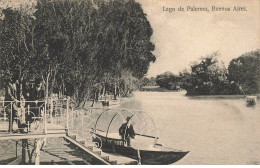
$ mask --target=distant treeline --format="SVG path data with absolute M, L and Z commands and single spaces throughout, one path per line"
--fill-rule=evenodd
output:
M 105 94 L 109 91 L 113 92 L 115 96 L 120 94 L 126 95 L 133 90 L 137 80 L 146 74 L 150 63 L 155 61 L 156 57 L 152 53 L 155 47 L 150 41 L 153 31 L 147 18 L 140 4 L 132 0 L 117 1 L 67 0 L 37 0 L 37 4 L 33 5 L 25 4 L 15 8 L 9 7 L 0 11 L 0 42 L 1 84 L 3 88 L 9 84 L 16 82 L 22 90 L 22 83 L 27 81 L 41 83 L 40 85 L 45 92 L 45 98 L 54 93 L 61 93 L 62 95 L 73 96 L 78 103 L 90 98 L 96 94 Z
M 188 95 L 214 95 L 237 94 L 255 94 L 260 92 L 260 50 L 249 52 L 242 55 L 237 58 L 231 60 L 227 69 L 223 63 L 219 62 L 217 58 L 219 55 L 218 51 L 211 54 L 201 58 L 198 62 L 194 62 L 191 66 L 191 71 L 185 70 L 177 75 L 170 72 L 166 72 L 157 76 L 155 79 L 151 79 L 151 81 L 155 81 L 160 87 L 166 88 L 172 90 L 176 90 L 181 88 L 186 90 Z
M 149 77 L 144 77 L 140 79 L 139 82 L 139 88 L 141 89 L 146 86 L 158 86 L 158 84 L 156 82 L 156 78 L 155 77 L 147 78 Z

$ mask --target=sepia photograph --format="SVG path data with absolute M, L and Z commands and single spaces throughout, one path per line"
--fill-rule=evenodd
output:
M 0 0 L 0 166 L 15 165 L 175 165 L 219 165 L 260 165 L 260 0 L 254 0 Z

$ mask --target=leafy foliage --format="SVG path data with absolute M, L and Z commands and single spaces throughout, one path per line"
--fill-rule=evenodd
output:
M 180 85 L 180 80 L 179 76 L 172 74 L 174 73 L 169 72 L 165 72 L 165 73 L 158 75 L 157 75 L 156 79 L 156 83 L 161 87 L 166 88 L 170 90 L 175 90 L 179 89 Z
M 187 94 L 194 95 L 210 95 L 215 94 L 213 95 L 224 94 L 229 94 L 229 87 L 227 79 L 227 72 L 225 67 L 223 63 L 219 63 L 217 59 L 218 55 L 219 57 L 219 52 L 215 52 L 210 55 L 201 58 L 199 63 L 194 63 L 191 67 L 191 73 L 187 72 L 187 71 L 180 73 L 180 77 L 182 81 L 181 87 L 187 90 Z
M 4 20 L 2 20 L 0 53 L 1 55 L 1 69 L 4 73 L 5 83 L 9 82 L 9 76 L 19 75 L 14 78 L 19 79 L 20 83 L 25 80 L 40 78 L 44 84 L 44 88 L 47 96 L 53 92 L 61 92 L 67 95 L 74 96 L 79 103 L 89 97 L 91 92 L 97 83 L 104 82 L 115 86 L 121 86 L 120 92 L 125 92 L 124 88 L 129 89 L 132 82 L 132 78 L 140 78 L 146 74 L 150 63 L 155 61 L 155 56 L 151 53 L 154 49 L 154 45 L 150 41 L 151 36 L 153 31 L 140 5 L 133 0 L 117 1 L 100 1 L 80 0 L 76 1 L 64 0 L 55 1 L 47 0 L 38 0 L 37 6 L 33 8 L 34 13 L 29 14 L 22 9 L 19 10 L 10 8 L 3 9 Z M 125 71 L 130 80 L 125 79 Z
M 200 62 L 196 62 L 191 65 L 191 72 L 185 71 L 179 73 L 179 77 L 175 75 L 170 72 L 165 73 L 157 76 L 156 81 L 159 86 L 169 89 L 171 89 L 177 85 L 186 90 L 188 95 L 209 95 L 232 94 L 252 94 L 259 93 L 260 89 L 260 50 L 256 50 L 248 53 L 246 53 L 239 57 L 232 60 L 229 65 L 228 69 L 226 69 L 223 63 L 219 63 L 217 59 L 220 53 L 215 52 L 200 59 Z
M 141 77 L 143 78 L 139 79 L 138 84 L 139 82 L 138 86 L 139 84 L 139 89 L 142 89 L 142 87 L 147 86 L 157 86 L 156 79 L 157 78 L 151 77 L 152 78 L 145 77 Z
M 228 78 L 231 84 L 231 89 L 232 93 L 236 94 L 239 93 L 251 94 L 255 93 L 259 93 L 260 89 L 260 84 L 259 86 L 260 78 L 260 50 L 256 50 L 248 53 L 246 53 L 239 57 L 235 59 L 231 60 L 231 61 L 229 65 L 228 70 L 229 73 Z

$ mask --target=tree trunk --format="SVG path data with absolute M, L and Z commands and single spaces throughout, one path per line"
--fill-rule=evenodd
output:
M 115 80 L 114 85 L 114 98 L 116 101 L 117 97 L 117 85 Z

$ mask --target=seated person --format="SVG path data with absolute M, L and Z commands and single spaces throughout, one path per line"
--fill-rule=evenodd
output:
M 120 128 L 119 129 L 119 133 L 123 140 L 126 140 L 127 144 L 127 146 L 131 146 L 130 142 L 130 138 L 134 139 L 135 137 L 135 132 L 133 128 L 133 125 L 131 123 L 130 117 L 127 118 L 127 123 L 122 124 Z

